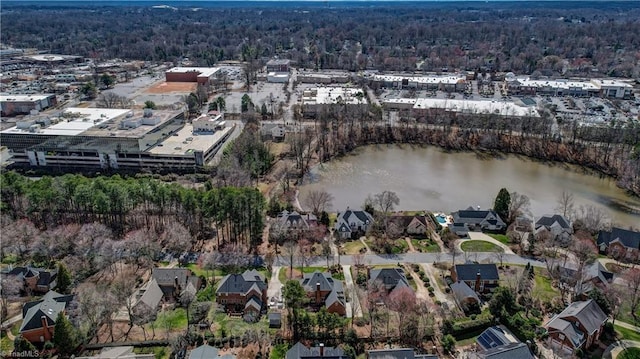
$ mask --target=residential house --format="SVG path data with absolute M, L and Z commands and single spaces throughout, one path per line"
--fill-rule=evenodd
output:
M 535 234 L 537 235 L 541 233 L 546 232 L 554 239 L 566 245 L 569 244 L 573 231 L 573 226 L 570 220 L 561 215 L 556 214 L 554 215 L 544 215 L 537 220 L 535 224 Z
M 358 210 L 350 210 L 348 206 L 345 212 L 338 212 L 334 227 L 337 234 L 341 239 L 352 239 L 367 232 L 373 224 L 373 216 L 366 211 Z
M 101 352 L 97 355 L 89 356 L 76 357 L 76 359 L 155 359 L 155 354 L 152 353 L 148 354 L 139 354 L 134 352 L 134 346 L 119 346 L 117 347 L 107 347 L 103 348 Z
M 286 128 L 283 124 L 270 123 L 262 124 L 260 132 L 263 139 L 268 140 L 272 140 L 276 142 L 280 142 L 284 140 L 286 133 Z
M 466 236 L 469 231 L 495 231 L 497 232 L 506 230 L 506 224 L 494 210 L 485 210 L 475 209 L 472 207 L 467 208 L 469 209 L 459 211 L 452 213 L 453 221 L 452 231 L 460 236 Z
M 640 232 L 613 227 L 610 232 L 603 230 L 599 232 L 597 243 L 600 251 L 609 255 L 610 257 L 617 258 L 628 261 L 636 261 L 640 260 Z
M 393 233 L 398 235 L 423 236 L 427 234 L 429 229 L 429 219 L 423 215 L 416 215 L 412 216 L 408 215 L 393 215 L 388 218 L 388 226 L 387 233 L 389 234 Z
M 256 320 L 266 308 L 267 300 L 267 283 L 265 278 L 262 274 L 255 270 L 248 270 L 241 274 L 231 274 L 227 275 L 222 279 L 216 292 L 216 302 L 220 305 L 224 307 L 226 312 L 232 314 L 242 314 L 245 318 L 245 320 L 252 321 Z
M 52 339 L 55 327 L 55 322 L 59 313 L 64 312 L 70 304 L 73 299 L 73 295 L 64 295 L 51 290 L 39 300 L 25 303 L 22 310 L 23 321 L 20 330 L 21 335 L 27 340 L 33 343 L 43 343 Z
M 498 287 L 499 277 L 498 271 L 495 264 L 481 264 L 472 263 L 466 264 L 455 265 L 454 269 L 451 274 L 453 282 L 463 281 L 478 294 L 481 295 L 491 293 Z
M 598 288 L 601 290 L 605 290 L 612 281 L 614 274 L 606 270 L 606 269 L 599 261 L 595 261 L 593 264 L 586 266 L 580 274 L 576 269 L 558 266 L 560 276 L 562 285 L 571 285 L 575 297 L 583 297 L 584 300 L 594 288 Z
M 573 353 L 576 349 L 583 348 L 588 348 L 598 340 L 603 330 L 608 317 L 593 299 L 584 301 L 573 302 L 565 309 L 560 313 L 556 315 L 544 326 L 547 330 L 549 335 L 548 340 L 550 345 L 562 353 Z
M 57 269 L 50 270 L 28 266 L 24 267 L 9 268 L 1 273 L 8 276 L 15 276 L 23 282 L 23 290 L 25 293 L 36 294 L 43 294 L 55 288 L 57 276 Z
M 529 233 L 533 232 L 534 228 L 533 221 L 532 219 L 526 216 L 517 216 L 515 220 L 515 224 L 514 228 L 516 231 Z
M 285 359 L 347 359 L 348 357 L 341 348 L 335 347 L 326 347 L 321 343 L 316 346 L 308 347 L 300 342 L 298 342 L 289 349 L 285 355 Z
M 135 293 L 135 297 L 132 308 L 133 308 L 133 311 L 142 311 L 146 309 L 156 310 L 160 305 L 164 297 L 164 294 L 161 288 L 155 279 L 153 278 L 149 281 Z
M 333 278 L 330 273 L 316 272 L 304 274 L 304 277 L 300 280 L 301 284 L 310 300 L 311 307 L 317 310 L 324 305 L 329 313 L 335 313 L 344 316 L 346 313 L 346 304 L 342 282 Z
M 151 278 L 156 281 L 163 293 L 165 300 L 170 301 L 177 300 L 184 290 L 192 292 L 194 295 L 201 287 L 202 283 L 201 278 L 193 274 L 191 270 L 184 268 L 153 268 Z
M 526 344 L 520 342 L 516 343 L 512 343 L 482 351 L 471 353 L 468 354 L 466 358 L 469 359 L 533 359 L 535 358 L 531 353 L 529 349 Z
M 407 288 L 413 293 L 413 288 L 409 284 L 404 272 L 402 268 L 379 268 L 377 269 L 373 269 L 369 271 L 369 286 L 378 285 L 385 289 L 386 293 L 389 294 L 402 288 Z
M 437 355 L 425 354 L 416 354 L 414 349 L 408 348 L 395 348 L 391 349 L 368 350 L 366 354 L 366 359 L 438 359 Z
M 317 225 L 318 221 L 316 216 L 310 213 L 306 214 L 301 214 L 295 211 L 289 212 L 285 210 L 279 213 L 276 221 L 273 226 L 281 230 L 290 231 L 297 231 L 295 230 L 303 231 Z
M 461 309 L 466 312 L 470 308 L 476 305 L 480 308 L 480 299 L 475 291 L 465 282 L 461 281 L 457 281 L 450 285 L 451 291 L 456 302 Z
M 236 356 L 232 354 L 226 354 L 221 356 L 218 349 L 214 347 L 204 344 L 190 351 L 188 359 L 236 359 Z

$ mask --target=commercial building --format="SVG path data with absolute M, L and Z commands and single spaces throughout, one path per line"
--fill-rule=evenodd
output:
M 512 74 L 507 74 L 502 85 L 503 93 L 511 95 L 532 95 L 555 96 L 564 96 L 585 97 L 598 96 L 606 98 L 613 98 L 626 99 L 631 97 L 632 85 L 622 81 L 613 79 L 599 79 L 583 80 L 561 79 L 532 79 L 528 77 L 517 77 Z
M 69 108 L 56 116 L 36 118 L 18 122 L 16 126 L 0 132 L 0 139 L 4 146 L 8 146 L 14 166 L 56 169 L 93 170 L 169 170 L 192 169 L 205 165 L 214 156 L 231 132 L 232 128 L 226 128 L 222 122 L 218 120 L 216 129 L 212 131 L 184 123 L 182 111 L 165 111 L 88 108 Z M 202 118 L 198 123 L 205 123 Z
M 269 60 L 266 64 L 266 72 L 284 73 L 288 73 L 290 70 L 290 65 L 291 61 L 287 59 L 271 59 L 273 60 Z
M 334 87 L 318 87 L 303 91 L 302 102 L 302 106 L 304 115 L 309 116 L 314 116 L 331 105 L 336 105 L 338 104 L 346 108 L 353 109 L 359 108 L 363 110 L 366 108 L 367 102 L 366 97 L 363 90 L 358 88 Z
M 43 94 L 41 95 L 0 95 L 0 99 L 1 115 L 6 117 L 20 115 L 29 114 L 33 111 L 41 111 L 54 106 L 57 105 L 56 95 L 52 94 Z
M 448 113 L 455 113 L 459 115 L 490 115 L 506 117 L 540 117 L 538 111 L 533 107 L 521 106 L 511 101 L 489 100 L 469 100 L 447 99 L 425 98 L 413 99 L 400 98 L 396 99 L 388 99 L 383 102 L 383 107 L 388 110 L 402 110 L 410 112 L 415 117 L 420 117 L 427 116 L 431 114 Z
M 350 82 L 351 78 L 351 74 L 347 72 L 341 71 L 336 71 L 310 72 L 302 70 L 298 72 L 296 79 L 301 83 L 329 84 L 332 83 L 346 83 Z
M 450 75 L 446 76 L 432 75 L 409 76 L 397 75 L 373 75 L 370 80 L 371 87 L 376 87 L 402 89 L 410 89 L 455 92 L 464 92 L 467 88 L 467 82 L 465 73 L 458 75 Z
M 217 74 L 221 69 L 217 67 L 206 68 L 208 67 L 175 67 L 167 70 L 165 73 L 165 82 L 195 82 L 206 87 L 211 86 L 215 80 Z

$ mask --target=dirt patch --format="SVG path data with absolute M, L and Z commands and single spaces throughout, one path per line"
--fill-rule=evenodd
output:
M 152 86 L 145 91 L 146 93 L 157 94 L 169 93 L 178 92 L 183 92 L 187 93 L 195 91 L 197 87 L 197 83 L 187 82 L 162 82 Z

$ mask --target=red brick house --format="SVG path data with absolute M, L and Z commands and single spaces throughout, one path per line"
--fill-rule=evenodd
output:
M 640 260 L 640 232 L 633 231 L 615 227 L 613 227 L 610 232 L 604 230 L 599 232 L 597 243 L 600 252 L 607 253 L 610 257 L 628 261 L 636 261 Z
M 226 312 L 230 314 L 242 314 L 245 318 L 245 320 L 252 321 L 258 318 L 266 308 L 267 298 L 267 284 L 263 275 L 255 270 L 246 271 L 242 274 L 231 274 L 224 277 L 221 281 L 216 293 L 216 302 L 220 305 L 224 307 Z
M 343 287 L 341 281 L 333 279 L 331 275 L 332 274 L 316 271 L 313 273 L 304 275 L 301 284 L 308 296 L 310 305 L 315 310 L 319 310 L 322 306 L 326 306 L 328 313 L 335 313 L 344 316 L 346 313 L 346 307 Z
M 604 329 L 604 325 L 608 318 L 594 300 L 591 299 L 587 301 L 581 301 L 572 303 L 560 313 L 552 318 L 545 326 L 549 333 L 548 342 L 554 349 L 564 354 L 572 353 L 579 348 L 587 348 L 594 344 L 599 338 Z
M 33 343 L 44 343 L 52 339 L 55 327 L 55 322 L 59 313 L 65 311 L 69 304 L 73 299 L 73 295 L 63 295 L 53 291 L 49 291 L 42 299 L 26 303 L 23 307 L 22 313 L 23 317 L 23 321 L 20 330 L 20 334 L 27 340 Z

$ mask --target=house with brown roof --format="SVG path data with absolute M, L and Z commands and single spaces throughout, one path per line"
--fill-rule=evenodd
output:
M 266 309 L 267 297 L 267 285 L 265 277 L 256 270 L 248 270 L 241 274 L 230 274 L 225 276 L 221 281 L 216 292 L 216 302 L 223 307 L 228 314 L 242 314 L 247 321 L 256 321 Z
M 548 332 L 548 342 L 553 348 L 561 353 L 565 353 L 569 354 L 580 348 L 587 348 L 598 341 L 608 317 L 593 299 L 586 301 L 580 301 L 572 303 L 560 313 L 551 318 L 544 326 Z
M 332 278 L 331 273 L 316 272 L 304 274 L 304 276 L 300 281 L 301 286 L 303 287 L 309 299 L 309 304 L 313 309 L 318 310 L 324 306 L 329 313 L 335 313 L 344 316 L 346 313 L 346 304 L 342 281 Z
M 390 235 L 392 233 L 398 236 L 402 235 L 417 236 L 423 236 L 427 234 L 429 230 L 429 219 L 423 215 L 393 215 L 388 218 L 388 227 L 387 231 Z

